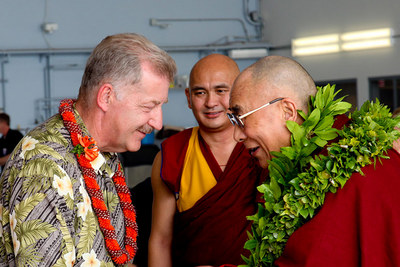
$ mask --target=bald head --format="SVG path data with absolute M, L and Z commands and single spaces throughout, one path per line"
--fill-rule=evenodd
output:
M 251 93 L 262 95 L 271 95 L 283 97 L 292 97 L 297 103 L 302 110 L 307 111 L 307 107 L 310 95 L 315 95 L 316 91 L 316 87 L 312 78 L 304 68 L 298 63 L 290 58 L 279 56 L 268 56 L 259 60 L 255 63 L 244 70 L 242 74 L 238 78 L 238 80 L 244 80 L 253 84 L 252 88 L 258 92 L 253 92 Z
M 235 79 L 239 75 L 240 71 L 235 61 L 227 56 L 220 54 L 211 54 L 199 60 L 193 67 L 190 74 L 190 79 L 189 84 L 191 89 L 196 81 L 200 79 L 200 77 L 206 73 L 210 74 L 220 72 L 228 73 Z
M 188 102 L 188 106 L 192 111 L 198 123 L 203 136 L 208 134 L 232 132 L 233 128 L 226 114 L 229 107 L 229 100 L 230 92 L 234 82 L 240 71 L 235 61 L 225 55 L 219 54 L 211 54 L 199 60 L 193 67 L 190 74 L 189 88 L 186 88 L 185 92 Z

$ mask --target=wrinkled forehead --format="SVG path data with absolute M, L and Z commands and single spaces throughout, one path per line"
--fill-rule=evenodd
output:
M 236 114 L 241 114 L 245 111 L 251 106 L 250 104 L 255 101 L 255 92 L 252 84 L 250 80 L 244 79 L 241 76 L 240 79 L 236 80 L 231 91 L 230 98 L 229 106 L 231 111 Z

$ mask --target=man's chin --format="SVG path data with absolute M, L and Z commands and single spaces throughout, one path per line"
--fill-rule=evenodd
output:
M 141 147 L 141 140 L 140 140 L 138 141 L 137 141 L 128 145 L 127 150 L 127 151 L 134 152 L 138 151 Z
M 266 169 L 268 168 L 268 164 L 267 160 L 263 158 L 263 159 L 258 158 L 258 162 L 261 168 Z

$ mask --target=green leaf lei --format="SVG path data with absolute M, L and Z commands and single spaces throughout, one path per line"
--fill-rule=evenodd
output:
M 313 217 L 316 209 L 322 206 L 327 192 L 335 193 L 339 186 L 343 187 L 354 171 L 363 174 L 361 168 L 383 158 L 387 158 L 386 152 L 400 136 L 400 132 L 393 127 L 400 127 L 400 117 L 392 118 L 389 109 L 385 106 L 381 106 L 378 99 L 375 103 L 367 101 L 360 109 L 349 115 L 351 120 L 349 125 L 340 130 L 332 128 L 336 115 L 345 114 L 352 106 L 341 98 L 333 100 L 339 91 L 335 92 L 335 86 L 328 85 L 323 88 L 319 87 L 316 95 L 311 97 L 308 114 L 298 111 L 305 121 L 300 125 L 292 121 L 287 121 L 287 126 L 292 134 L 290 147 L 282 147 L 280 152 L 273 152 L 274 157 L 269 163 L 269 180 L 258 187 L 264 198 L 266 204 L 259 204 L 258 211 L 255 215 L 247 217 L 252 221 L 252 233 L 248 233 L 249 238 L 244 247 L 251 252 L 249 258 L 243 257 L 246 264 L 241 266 L 273 266 L 273 262 L 281 255 L 288 239 L 293 232 Z M 328 156 L 318 155 L 318 150 L 327 146 Z M 339 136 L 339 142 L 327 143 Z

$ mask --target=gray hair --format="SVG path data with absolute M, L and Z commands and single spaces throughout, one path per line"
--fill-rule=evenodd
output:
M 176 73 L 177 69 L 175 61 L 167 53 L 143 36 L 135 33 L 123 33 L 109 36 L 103 39 L 96 47 L 91 54 L 87 61 L 85 70 L 82 79 L 78 98 L 86 102 L 88 102 L 91 95 L 95 90 L 97 86 L 103 83 L 110 83 L 115 86 L 122 84 L 135 84 L 141 81 L 142 73 L 142 62 L 148 62 L 156 73 L 167 78 L 172 82 Z

